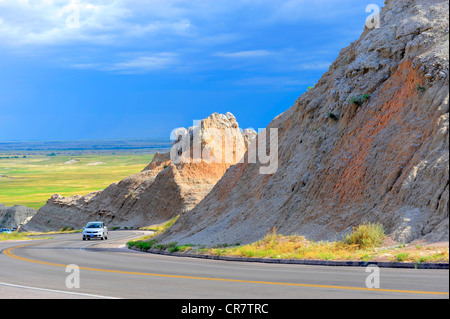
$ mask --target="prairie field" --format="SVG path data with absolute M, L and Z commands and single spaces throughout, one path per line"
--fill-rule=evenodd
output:
M 46 155 L 8 156 L 0 155 L 0 203 L 7 206 L 22 205 L 36 209 L 42 207 L 53 194 L 59 194 L 63 196 L 82 195 L 103 189 L 115 182 L 119 181 L 128 176 L 141 171 L 154 157 L 150 154 L 120 154 L 70 155 L 64 155 L 50 156 Z

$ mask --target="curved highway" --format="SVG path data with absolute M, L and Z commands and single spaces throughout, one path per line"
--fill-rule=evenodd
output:
M 103 298 L 216 299 L 241 299 L 364 298 L 449 298 L 449 270 L 425 270 L 380 268 L 380 289 L 371 289 L 366 287 L 366 280 L 371 274 L 365 268 L 353 267 L 337 267 L 269 264 L 220 261 L 147 254 L 128 250 L 123 246 L 129 239 L 143 236 L 139 231 L 116 231 L 111 233 L 108 241 L 81 241 L 81 234 L 55 235 L 53 239 L 15 242 L 0 242 L 0 298 L 43 298 L 47 299 L 76 298 Z

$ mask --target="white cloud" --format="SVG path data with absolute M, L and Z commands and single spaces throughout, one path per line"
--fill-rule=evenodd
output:
M 247 58 L 264 57 L 272 54 L 272 52 L 265 50 L 251 50 L 247 51 L 243 51 L 228 53 L 221 52 L 215 54 L 216 56 L 228 58 Z
M 78 29 L 73 29 L 69 23 L 69 19 L 73 18 L 75 14 L 80 13 L 80 18 L 85 26 L 91 27 L 93 20 L 97 20 L 96 16 L 99 12 L 96 7 L 89 3 L 82 1 L 78 3 L 74 0 L 70 1 L 63 1 L 59 0 L 49 1 L 40 0 L 32 1 L 25 1 L 20 2 L 12 0 L 3 0 L 0 4 L 0 16 L 3 21 L 2 27 L 0 30 L 0 40 L 3 45 L 11 46 L 32 45 L 43 45 L 69 43 L 79 40 L 85 40 L 92 37 L 86 30 Z
M 334 0 L 320 0 L 316 1 L 296 0 L 242 0 L 238 1 L 220 0 L 74 0 L 0 0 L 0 18 L 2 22 L 0 30 L 0 45 L 55 45 L 85 42 L 100 44 L 116 45 L 134 37 L 140 38 L 158 35 L 194 36 L 199 42 L 203 38 L 214 39 L 215 35 L 241 33 L 246 30 L 236 31 L 232 23 L 246 23 L 253 28 L 263 25 L 314 19 L 321 19 L 336 16 L 340 1 Z M 68 28 L 67 20 L 75 9 L 79 10 L 80 28 L 75 30 Z M 240 52 L 242 54 L 268 53 L 262 50 Z
M 137 37 L 144 37 L 161 32 L 165 34 L 188 35 L 188 31 L 192 26 L 190 20 L 178 14 L 178 10 L 170 10 L 173 6 L 172 1 L 165 2 L 157 0 L 153 0 L 145 2 L 134 0 L 37 0 L 30 1 L 6 0 L 0 0 L 0 17 L 1 21 L 0 36 L 0 45 L 7 46 L 36 45 L 69 45 L 82 42 L 114 45 L 126 39 Z M 79 15 L 79 28 L 74 28 L 70 25 L 75 15 Z
M 80 69 L 91 69 L 103 71 L 123 73 L 129 74 L 144 73 L 165 69 L 177 66 L 180 62 L 178 54 L 170 52 L 152 53 L 141 53 L 123 54 L 120 62 L 100 63 L 79 63 L 70 65 L 71 68 Z
M 117 71 L 131 73 L 137 73 L 163 69 L 176 65 L 178 62 L 178 55 L 174 53 L 160 53 L 152 55 L 144 56 L 140 56 L 123 62 L 115 63 L 105 68 L 111 71 Z
M 313 34 L 307 39 L 299 38 L 305 23 L 298 22 L 302 18 L 313 19 L 336 13 L 328 10 L 326 3 L 336 7 L 339 2 L 335 0 L 308 1 L 304 0 L 242 0 L 236 1 L 222 0 L 0 0 L 0 50 L 4 53 L 14 55 L 40 57 L 64 67 L 120 73 L 146 73 L 161 70 L 194 71 L 205 74 L 219 70 L 245 70 L 250 78 L 237 81 L 243 85 L 258 85 L 282 83 L 293 86 L 301 84 L 294 78 L 278 78 L 270 79 L 257 76 L 269 73 L 276 74 L 288 74 L 327 70 L 329 54 L 318 52 L 316 46 L 312 55 L 310 44 L 315 42 Z M 80 28 L 69 28 L 66 23 L 78 1 L 80 8 Z M 298 23 L 278 39 L 284 23 Z M 288 34 L 298 26 L 298 32 Z M 328 42 L 319 47 L 330 47 Z M 127 56 L 118 52 L 130 52 Z

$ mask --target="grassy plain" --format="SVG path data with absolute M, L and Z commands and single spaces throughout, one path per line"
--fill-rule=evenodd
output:
M 102 190 L 111 184 L 119 181 L 128 176 L 141 171 L 154 157 L 150 154 L 121 154 L 81 155 L 74 156 L 66 155 L 51 156 L 41 155 L 28 155 L 25 159 L 22 155 L 18 158 L 4 158 L 0 158 L 0 203 L 7 206 L 22 205 L 37 209 L 43 206 L 52 195 L 57 193 L 63 196 L 84 195 L 94 191 Z

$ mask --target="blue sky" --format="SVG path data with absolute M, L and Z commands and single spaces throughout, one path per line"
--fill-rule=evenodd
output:
M 263 128 L 276 116 L 288 109 L 309 86 L 314 85 L 338 55 L 340 50 L 360 37 L 367 16 L 366 7 L 372 3 L 382 6 L 384 1 L 286 0 L 90 0 L 0 0 L 0 141 L 132 138 L 169 138 L 172 129 L 186 126 L 215 112 L 233 112 L 242 128 Z

